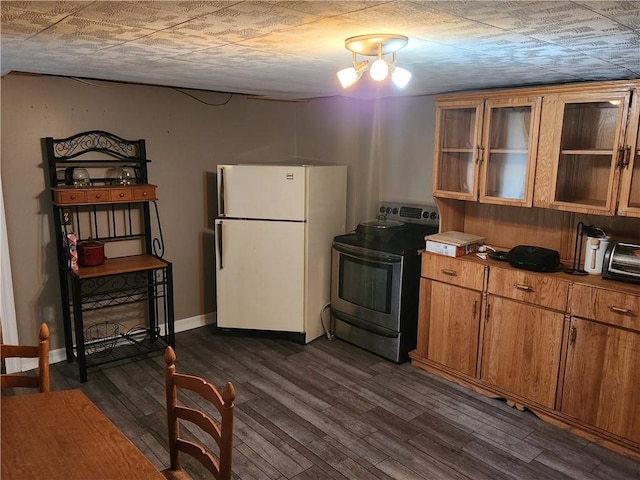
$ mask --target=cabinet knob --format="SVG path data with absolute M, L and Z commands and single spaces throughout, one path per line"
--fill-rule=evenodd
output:
M 101 194 L 96 194 L 96 198 L 101 198 Z
M 147 192 L 143 192 L 142 195 L 144 197 L 146 197 L 148 195 Z
M 71 195 L 70 198 L 71 200 L 75 200 L 76 199 L 76 195 Z
M 119 197 L 122 197 L 120 198 L 124 197 L 124 193 L 121 192 L 119 195 Z

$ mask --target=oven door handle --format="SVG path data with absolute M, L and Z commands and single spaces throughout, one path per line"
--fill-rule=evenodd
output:
M 339 320 L 354 327 L 377 334 L 378 335 L 390 338 L 397 338 L 400 334 L 399 332 L 393 331 L 375 324 L 338 311 L 331 308 L 331 314 Z
M 369 252 L 365 249 L 359 248 L 352 248 L 334 243 L 333 248 L 337 251 L 359 259 L 362 259 L 376 262 L 393 263 L 399 263 L 402 261 L 402 257 L 398 255 L 380 253 L 380 252 L 373 253 Z

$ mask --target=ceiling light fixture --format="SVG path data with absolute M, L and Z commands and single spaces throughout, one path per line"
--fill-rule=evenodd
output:
M 371 34 L 351 37 L 345 40 L 345 47 L 352 52 L 352 60 L 353 66 L 338 71 L 337 76 L 343 88 L 347 88 L 357 82 L 367 69 L 372 79 L 378 82 L 385 80 L 391 72 L 391 79 L 396 86 L 403 88 L 407 85 L 411 78 L 411 74 L 408 70 L 396 66 L 396 52 L 408 43 L 408 38 L 402 35 L 390 34 Z M 357 55 L 376 57 L 370 66 L 368 59 L 358 62 Z M 391 62 L 384 56 L 392 53 Z

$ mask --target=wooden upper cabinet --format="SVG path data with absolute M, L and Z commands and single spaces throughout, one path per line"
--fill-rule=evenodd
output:
M 533 199 L 533 189 L 542 97 L 530 97 L 499 99 L 488 99 L 485 104 L 480 180 L 479 198 L 481 203 L 491 203 L 521 206 L 531 206 Z
M 545 95 L 542 110 L 539 151 L 535 183 L 534 206 L 588 214 L 611 215 L 615 213 L 621 168 L 624 161 L 625 151 L 625 134 L 631 91 L 620 91 L 581 93 L 576 92 Z
M 621 188 L 619 198 L 619 204 L 617 214 L 622 215 L 640 217 L 640 97 L 640 88 L 634 90 L 632 104 L 629 116 L 629 121 L 626 138 L 626 144 L 624 148 L 624 158 L 622 162 Z
M 437 102 L 434 174 L 434 196 L 464 200 L 479 200 L 484 203 L 491 203 L 524 206 L 532 206 L 536 151 L 538 142 L 541 97 L 512 97 L 506 96 L 486 99 L 480 97 L 461 100 L 442 100 Z
M 481 134 L 484 105 L 483 98 L 462 100 L 447 100 L 436 102 L 436 130 L 434 150 L 434 176 L 433 195 L 448 198 L 464 200 L 478 200 L 478 194 L 479 164 L 481 156 Z

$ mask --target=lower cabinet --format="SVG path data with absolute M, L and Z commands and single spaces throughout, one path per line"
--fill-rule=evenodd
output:
M 468 376 L 475 376 L 478 354 L 478 345 L 481 304 L 481 292 L 455 286 L 422 278 L 422 290 L 430 289 L 429 293 L 431 300 L 428 306 L 429 312 L 428 340 L 426 346 L 426 357 L 430 360 Z
M 564 314 L 499 297 L 488 295 L 487 306 L 488 312 L 485 317 L 484 338 L 482 355 L 481 380 L 500 389 L 549 408 L 554 408 L 557 389 L 564 322 Z
M 636 458 L 640 458 L 640 286 L 607 280 L 593 276 L 573 278 L 561 273 L 537 273 L 515 269 L 503 263 L 482 261 L 474 255 L 458 258 L 443 257 L 424 252 L 423 256 L 418 329 L 418 346 L 410 355 L 414 365 L 492 397 L 501 397 L 519 408 L 528 408 L 540 417 Z
M 562 412 L 581 421 L 613 434 L 640 444 L 640 333 L 626 330 L 608 325 L 574 317 L 571 321 L 570 337 L 568 349 L 561 408 Z

